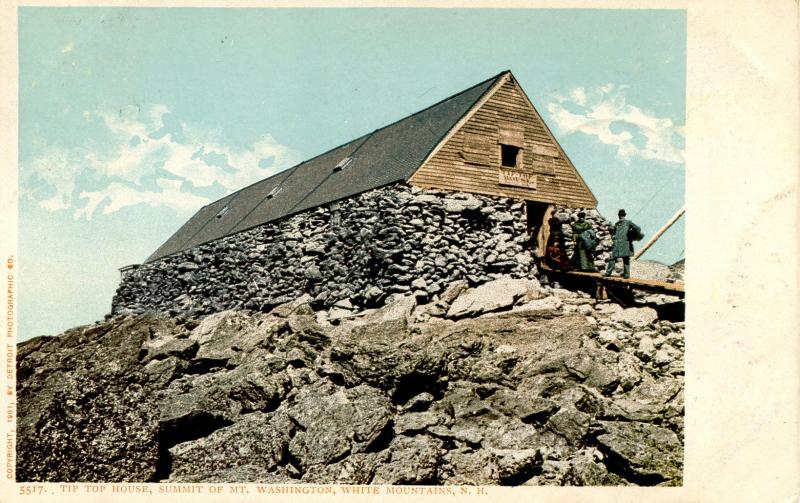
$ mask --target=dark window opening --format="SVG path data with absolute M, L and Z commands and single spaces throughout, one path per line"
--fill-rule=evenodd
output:
M 518 162 L 522 148 L 516 146 L 501 144 L 501 165 L 504 167 L 509 167 L 513 168 L 518 166 Z

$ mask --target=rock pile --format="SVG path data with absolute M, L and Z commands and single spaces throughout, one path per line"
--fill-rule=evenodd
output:
M 685 267 L 685 259 L 682 259 L 669 266 L 670 272 L 668 279 L 679 281 L 684 281 Z
M 424 301 L 442 292 L 449 282 L 465 278 L 472 287 L 506 274 L 516 278 L 534 277 L 536 270 L 529 250 L 523 204 L 509 199 L 422 190 L 399 184 L 366 192 L 361 195 L 224 238 L 126 271 L 112 303 L 112 314 L 139 314 L 149 310 L 195 317 L 237 308 L 265 311 L 305 293 L 312 296 L 311 305 L 318 309 L 335 306 L 340 315 L 383 304 L 390 294 L 408 293 Z
M 267 313 L 225 310 L 199 320 L 151 314 L 115 318 L 53 337 L 33 339 L 19 344 L 18 373 L 19 402 L 17 472 L 18 481 L 135 481 L 391 484 L 618 485 L 679 485 L 682 479 L 683 433 L 683 324 L 659 321 L 651 308 L 623 308 L 570 291 L 542 286 L 536 280 L 503 276 L 471 289 L 467 279 L 448 283 L 432 302 L 410 291 L 392 295 L 384 306 L 332 324 L 312 308 L 313 297 L 306 294 Z

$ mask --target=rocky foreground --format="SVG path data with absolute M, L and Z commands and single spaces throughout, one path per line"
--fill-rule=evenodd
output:
M 418 305 L 415 296 L 395 297 L 387 306 L 330 322 L 326 314 L 312 311 L 305 296 L 265 314 L 226 310 L 197 321 L 149 314 L 113 320 L 19 343 L 18 372 L 19 403 L 17 481 L 137 481 L 386 484 L 619 485 L 681 485 L 683 451 L 683 324 L 659 321 L 651 308 L 624 308 L 574 292 L 542 286 L 534 280 L 502 278 L 470 290 L 464 282 L 453 283 L 429 304 Z

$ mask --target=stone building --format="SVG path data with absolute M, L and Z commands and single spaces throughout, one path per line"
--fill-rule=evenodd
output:
M 598 202 L 510 71 L 505 71 L 405 118 L 360 137 L 202 207 L 142 264 L 123 268 L 122 281 L 113 302 L 112 314 L 154 310 L 201 315 L 232 308 L 264 310 L 306 293 L 316 307 L 334 307 L 339 314 L 382 304 L 389 295 L 400 293 L 432 298 L 442 292 L 449 283 L 460 278 L 477 285 L 505 273 L 519 277 L 535 275 L 535 255 L 542 251 L 547 226 L 542 226 L 555 207 L 594 208 Z

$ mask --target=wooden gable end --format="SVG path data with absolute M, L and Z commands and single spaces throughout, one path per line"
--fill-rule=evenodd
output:
M 473 109 L 438 146 L 409 180 L 412 185 L 427 188 L 469 192 L 578 207 L 595 207 L 598 202 L 546 126 L 537 112 L 513 77 L 509 73 Z M 506 145 L 505 155 L 516 154 L 516 167 L 503 167 L 502 145 Z

